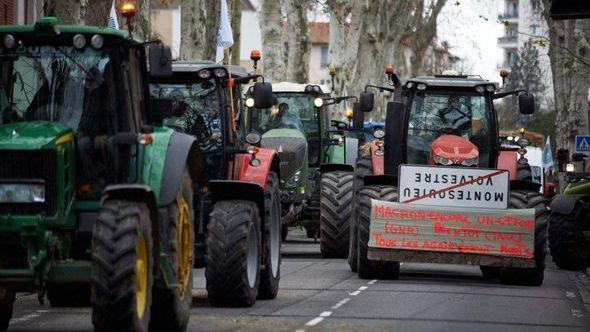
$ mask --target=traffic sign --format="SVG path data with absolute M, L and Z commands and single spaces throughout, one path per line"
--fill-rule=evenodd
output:
M 509 194 L 509 172 L 505 170 L 461 167 L 448 167 L 417 165 L 400 165 L 398 195 L 400 203 L 419 205 L 426 205 L 446 207 L 464 207 L 475 208 L 504 209 L 508 208 Z
M 575 138 L 575 148 L 576 152 L 590 152 L 590 135 L 577 135 Z

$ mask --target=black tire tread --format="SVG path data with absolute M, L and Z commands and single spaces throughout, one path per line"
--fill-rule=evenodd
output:
M 347 257 L 349 247 L 350 233 L 350 228 L 353 206 L 353 181 L 354 177 L 353 172 L 341 171 L 322 173 L 321 182 L 320 215 L 320 250 L 324 258 L 343 258 Z
M 352 272 L 358 272 L 358 267 L 357 265 L 358 261 L 357 238 L 358 228 L 356 224 L 357 219 L 356 214 L 359 208 L 358 203 L 358 192 L 364 185 L 364 177 L 373 174 L 373 167 L 371 157 L 368 155 L 362 155 L 357 158 L 355 165 L 354 181 L 353 186 L 354 186 L 353 201 L 353 209 L 350 228 L 348 262 Z
M 4 288 L 0 288 L 0 331 L 6 331 L 8 328 L 10 320 L 13 314 L 13 308 L 15 300 L 15 292 Z
M 277 222 L 281 228 L 280 207 L 279 178 L 275 172 L 269 172 L 267 179 L 267 183 L 265 191 L 265 212 L 264 231 L 262 240 L 265 260 L 264 263 L 265 268 L 260 271 L 260 282 L 258 290 L 258 299 L 273 299 L 277 296 L 279 288 L 281 259 L 280 254 L 280 250 L 281 246 L 279 244 L 279 265 L 276 278 L 273 276 L 271 267 L 270 240 L 271 235 L 270 232 L 272 222 Z M 273 218 L 272 213 L 273 204 L 276 204 L 277 212 L 278 212 Z
M 583 243 L 582 227 L 588 212 L 588 208 L 580 203 L 578 203 L 570 215 L 564 215 L 556 212 L 552 212 L 549 219 L 549 247 L 552 259 L 558 268 L 567 270 L 578 271 L 584 269 L 588 264 L 589 260 L 588 253 L 584 253 L 581 248 L 586 247 L 587 243 Z

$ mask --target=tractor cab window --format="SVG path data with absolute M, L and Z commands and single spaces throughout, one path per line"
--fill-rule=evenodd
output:
M 151 95 L 157 98 L 171 98 L 174 102 L 174 107 L 165 119 L 164 124 L 172 129 L 189 134 L 195 137 L 198 141 L 202 151 L 206 154 L 216 154 L 221 152 L 223 143 L 222 126 L 220 115 L 220 102 L 218 86 L 215 79 L 209 79 L 201 82 L 184 84 L 160 83 L 151 85 Z
M 318 113 L 315 107 L 314 102 L 315 96 L 310 94 L 300 93 L 284 93 L 278 92 L 274 94 L 278 99 L 278 104 L 269 109 L 251 109 L 250 126 L 250 130 L 256 131 L 262 134 L 274 129 L 293 129 L 303 133 L 306 137 L 308 144 L 308 162 L 313 165 L 319 163 L 320 151 L 320 133 Z
M 490 143 L 490 128 L 488 107 L 485 96 L 473 93 L 429 92 L 417 92 L 413 97 L 409 116 L 407 146 L 407 162 L 413 164 L 427 164 L 429 156 L 431 143 L 440 136 L 447 134 L 460 136 L 470 141 L 478 147 L 480 156 L 480 166 L 487 166 L 489 161 Z
M 90 47 L 80 50 L 70 46 L 32 46 L 0 54 L 0 125 L 31 126 L 58 126 L 69 127 L 75 132 L 80 168 L 79 180 L 85 183 L 97 184 L 99 188 L 108 183 L 115 181 L 113 169 L 113 136 L 126 127 L 124 118 L 119 118 L 122 114 L 117 114 L 114 72 L 109 49 L 95 50 Z

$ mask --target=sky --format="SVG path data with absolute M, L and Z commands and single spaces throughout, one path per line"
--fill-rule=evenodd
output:
M 498 20 L 499 9 L 504 0 L 449 0 L 440 14 L 438 20 L 438 42 L 447 41 L 451 48 L 452 53 L 464 59 L 466 63 L 464 67 L 472 69 L 468 74 L 480 75 L 485 79 L 493 81 L 500 81 L 498 65 L 502 62 L 501 53 L 497 46 L 497 38 L 501 36 L 503 27 Z

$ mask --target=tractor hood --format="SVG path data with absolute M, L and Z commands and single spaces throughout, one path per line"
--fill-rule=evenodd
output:
M 307 141 L 304 134 L 301 131 L 293 129 L 273 129 L 262 135 L 261 147 L 262 147 L 275 149 L 278 153 L 281 161 L 280 165 L 281 177 L 288 179 L 307 162 Z
M 33 150 L 45 148 L 49 145 L 53 145 L 58 138 L 71 133 L 71 129 L 61 124 L 53 122 L 38 121 L 34 122 L 22 122 L 0 125 L 0 149 L 11 150 Z

